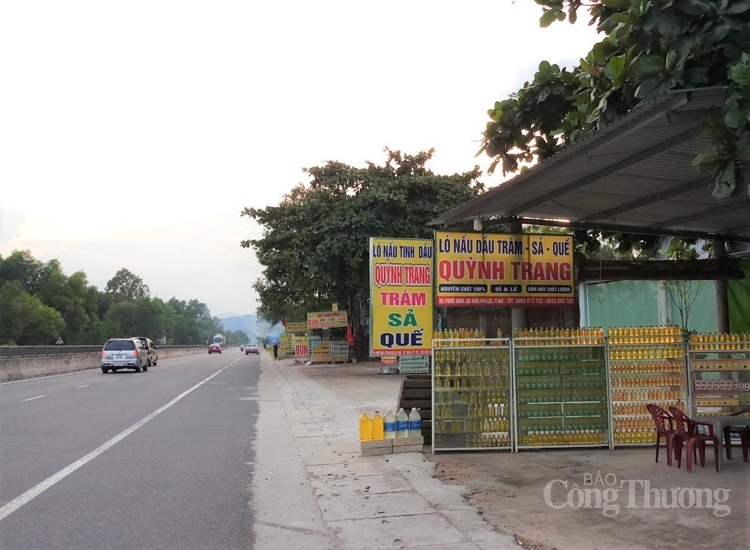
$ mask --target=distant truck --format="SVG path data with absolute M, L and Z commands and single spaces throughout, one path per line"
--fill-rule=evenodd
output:
M 214 344 L 218 344 L 223 348 L 225 344 L 225 339 L 223 335 L 221 334 L 216 334 L 213 338 L 213 342 Z

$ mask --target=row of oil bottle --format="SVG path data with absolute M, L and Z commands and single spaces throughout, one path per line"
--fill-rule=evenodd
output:
M 410 414 L 407 415 L 404 408 L 400 408 L 395 416 L 392 411 L 388 410 L 384 418 L 377 410 L 372 418 L 364 410 L 359 420 L 360 441 L 375 441 L 387 439 L 413 437 L 421 435 L 421 417 L 417 408 L 412 408 Z
M 578 445 L 596 445 L 607 444 L 607 433 L 593 431 L 531 432 L 520 434 L 519 445 L 524 446 L 541 446 Z M 498 448 L 510 446 L 510 434 L 482 433 L 470 433 L 465 436 L 465 448 L 480 447 L 489 447 Z M 642 429 L 615 429 L 613 436 L 614 443 L 621 444 L 646 443 L 652 444 L 655 439 L 656 431 L 652 427 Z M 442 443 L 442 434 L 436 431 L 436 436 L 439 442 Z
M 603 345 L 605 333 L 601 327 L 591 328 L 546 328 L 516 329 L 513 334 L 514 339 L 525 339 L 522 345 L 529 346 Z M 682 344 L 683 340 L 682 329 L 678 326 L 652 326 L 650 327 L 610 327 L 607 332 L 610 345 L 655 344 Z M 690 335 L 690 342 L 693 348 L 699 350 L 725 350 L 750 349 L 750 332 L 725 334 L 718 333 L 696 334 Z M 468 347 L 485 346 L 486 331 L 477 329 L 457 328 L 433 331 L 434 340 L 444 340 L 435 343 L 434 347 Z M 623 349 L 624 356 L 614 358 L 619 359 L 642 358 L 635 356 L 627 356 L 628 352 Z M 498 328 L 495 338 L 503 339 L 502 331 Z
M 527 340 L 522 345 L 534 346 L 585 345 L 603 344 L 604 333 L 601 327 L 594 328 L 539 328 L 515 330 L 513 337 Z M 434 330 L 433 338 L 439 341 L 434 344 L 434 348 L 443 347 L 472 347 L 485 345 L 485 339 L 489 338 L 484 330 L 476 329 L 458 328 L 454 329 Z M 503 332 L 499 328 L 493 337 L 499 340 L 503 338 Z
M 692 334 L 690 337 L 691 350 L 746 350 L 750 349 L 750 332 L 739 333 L 723 334 L 719 333 L 697 334 Z

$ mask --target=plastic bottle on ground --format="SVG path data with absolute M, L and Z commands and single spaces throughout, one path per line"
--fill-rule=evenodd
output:
M 375 411 L 375 415 L 373 417 L 371 421 L 371 432 L 373 441 L 384 440 L 384 421 L 383 417 L 379 413 L 379 411 Z
M 363 411 L 359 421 L 360 441 L 372 441 L 372 422 L 371 418 L 367 415 L 366 411 Z
M 412 408 L 408 418 L 409 418 L 409 437 L 417 437 L 421 436 L 421 416 L 416 408 Z
M 396 436 L 396 419 L 392 411 L 388 410 L 384 419 L 384 433 L 385 439 L 394 439 Z
M 396 416 L 396 438 L 405 438 L 409 436 L 409 419 L 403 408 L 400 408 Z

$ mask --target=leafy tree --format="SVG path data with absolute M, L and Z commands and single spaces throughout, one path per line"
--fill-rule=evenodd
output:
M 235 346 L 246 343 L 250 342 L 250 337 L 243 331 L 227 331 L 224 333 L 226 341 L 230 345 Z
M 181 301 L 174 298 L 167 303 L 158 298 L 149 299 L 149 289 L 141 279 L 126 269 L 120 269 L 107 284 L 105 292 L 90 284 L 82 270 L 67 277 L 57 259 L 44 263 L 34 258 L 29 250 L 15 251 L 6 258 L 0 257 L 0 343 L 11 342 L 19 344 L 48 344 L 61 335 L 66 344 L 100 344 L 110 336 L 146 336 L 156 339 L 166 335 L 171 344 L 202 344 L 222 329 L 220 321 L 211 315 L 207 305 L 197 300 Z
M 50 307 L 43 305 L 39 299 L 25 291 L 21 281 L 14 280 L 5 282 L 0 286 L 0 342 L 19 345 L 45 344 L 59 336 L 65 327 L 65 322 L 60 314 Z
M 605 37 L 570 71 L 542 60 L 534 78 L 508 99 L 496 102 L 490 111 L 481 151 L 495 158 L 489 173 L 500 163 L 504 173 L 521 171 L 529 163 L 550 157 L 564 147 L 583 138 L 594 130 L 611 123 L 637 106 L 671 90 L 723 85 L 728 87 L 728 94 L 720 116 L 710 122 L 712 146 L 693 160 L 695 167 L 712 172 L 714 180 L 713 197 L 720 199 L 736 192 L 744 168 L 750 159 L 750 0 L 557 0 L 536 0 L 544 9 L 539 23 L 544 27 L 565 19 L 575 23 L 580 8 L 588 9 L 590 21 Z
M 169 315 L 171 319 L 170 326 L 170 332 L 167 332 L 168 342 L 174 343 L 195 344 L 200 343 L 200 333 L 192 317 L 187 310 L 187 303 L 183 300 L 179 300 L 173 296 L 166 304 L 170 311 Z
M 219 319 L 210 315 L 210 311 L 207 305 L 196 300 L 184 301 L 173 297 L 166 303 L 169 329 L 167 333 L 168 341 L 181 344 L 205 344 L 217 333 L 223 333 L 223 328 Z
M 105 320 L 106 330 L 114 331 L 107 333 L 106 337 L 144 336 L 158 338 L 164 334 L 163 311 L 163 303 L 145 297 L 134 301 L 115 303 L 110 309 Z
M 304 170 L 310 177 L 309 183 L 298 185 L 278 205 L 262 209 L 246 208 L 240 213 L 257 221 L 265 230 L 262 239 L 242 241 L 241 247 L 253 247 L 260 262 L 265 268 L 261 279 L 254 284 L 261 302 L 258 315 L 275 322 L 282 317 L 302 318 L 307 311 L 328 310 L 334 302 L 347 309 L 358 341 L 363 342 L 369 292 L 368 240 L 373 236 L 400 238 L 432 238 L 432 230 L 427 227 L 428 222 L 458 204 L 475 198 L 484 189 L 477 179 L 480 174 L 477 168 L 467 173 L 442 176 L 433 173 L 424 166 L 432 158 L 433 150 L 412 155 L 386 149 L 386 162 L 382 167 L 368 162 L 366 168 L 357 168 L 333 161 Z M 357 346 L 362 356 L 365 346 Z
M 62 316 L 66 323 L 66 328 L 62 335 L 63 340 L 68 344 L 77 344 L 88 343 L 87 334 L 90 329 L 98 320 L 98 306 L 96 297 L 92 292 L 85 273 L 81 271 L 75 273 L 68 277 L 62 272 L 61 266 L 57 265 L 52 269 L 48 269 L 47 280 L 39 290 L 37 295 L 43 303 L 57 310 Z M 94 334 L 98 334 L 98 331 L 94 330 Z
M 144 283 L 142 279 L 125 268 L 121 268 L 107 283 L 105 289 L 105 293 L 111 297 L 113 303 L 128 301 L 131 302 L 144 298 L 149 297 L 150 293 L 149 287 Z
M 23 290 L 30 294 L 34 294 L 39 290 L 46 280 L 48 270 L 44 263 L 34 258 L 29 249 L 23 251 L 15 250 L 6 258 L 0 261 L 0 282 L 5 281 L 16 281 L 20 282 Z M 51 263 L 53 268 L 60 265 L 58 261 L 53 260 L 56 264 Z

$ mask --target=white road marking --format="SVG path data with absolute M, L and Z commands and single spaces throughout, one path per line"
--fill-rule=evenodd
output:
M 32 401 L 38 399 L 46 397 L 45 395 L 40 395 L 42 396 L 38 396 L 22 400 L 24 402 Z
M 120 378 L 111 378 L 110 381 L 115 381 L 119 379 Z
M 136 376 L 140 374 L 141 373 L 134 373 L 133 376 Z
M 0 521 L 32 500 L 54 485 L 104 452 L 189 394 L 234 364 L 238 359 L 182 393 L 166 404 L 111 439 L 93 451 L 69 465 L 6 504 L 0 508 Z
M 80 386 L 76 387 L 76 389 L 80 389 L 83 388 L 91 386 L 89 385 L 91 384 L 87 384 Z
M 92 371 L 98 369 L 85 369 L 87 370 L 78 371 L 74 372 L 55 375 L 42 376 L 20 380 L 12 381 L 1 382 L 0 386 L 8 384 L 27 382 L 33 381 L 44 380 L 55 377 L 81 374 Z

